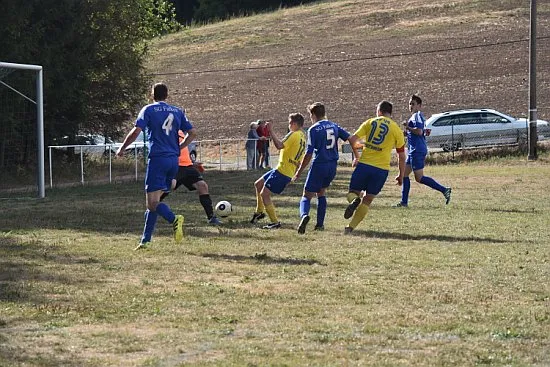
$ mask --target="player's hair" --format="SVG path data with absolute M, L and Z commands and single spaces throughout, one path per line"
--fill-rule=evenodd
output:
M 392 114 L 393 106 L 391 102 L 387 101 L 384 100 L 378 104 L 378 110 L 383 113 L 387 113 L 391 115 Z
M 303 127 L 304 123 L 304 118 L 302 114 L 298 113 L 292 113 L 290 114 L 289 115 L 289 119 L 293 122 L 297 123 L 300 127 Z
M 155 83 L 153 87 L 153 99 L 156 101 L 165 101 L 168 95 L 168 87 L 163 83 Z
M 411 100 L 416 102 L 418 105 L 422 105 L 422 100 L 418 95 L 414 94 L 410 97 Z
M 322 103 L 318 102 L 316 102 L 308 106 L 308 111 L 312 114 L 318 118 L 320 118 L 325 117 L 326 113 L 325 111 L 325 107 Z

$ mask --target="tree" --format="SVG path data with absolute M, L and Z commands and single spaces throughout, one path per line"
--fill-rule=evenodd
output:
M 144 62 L 147 55 L 147 41 L 159 35 L 178 29 L 173 6 L 168 0 L 30 0 L 22 2 L 15 0 L 2 0 L 2 11 L 0 15 L 0 22 L 3 26 L 3 34 L 0 38 L 0 60 L 19 63 L 44 65 L 44 93 L 46 141 L 66 135 L 73 136 L 79 131 L 106 132 L 110 135 L 115 135 L 119 128 L 136 109 L 146 95 L 149 81 L 145 71 Z

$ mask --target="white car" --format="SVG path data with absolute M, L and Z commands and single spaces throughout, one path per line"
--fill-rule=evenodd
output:
M 427 142 L 430 147 L 439 147 L 446 151 L 451 151 L 466 147 L 489 145 L 513 144 L 527 141 L 528 120 L 524 118 L 515 118 L 500 112 L 490 109 L 466 109 L 435 114 L 426 121 L 425 132 Z M 537 120 L 537 132 L 539 140 L 550 139 L 550 134 L 549 122 L 542 120 Z
M 67 144 L 70 140 L 68 136 L 61 137 L 58 142 L 61 147 L 60 149 L 66 152 L 72 151 L 79 156 L 82 153 L 89 156 L 93 155 L 96 156 L 107 156 L 110 151 L 112 155 L 116 150 L 116 144 L 110 139 L 101 135 L 95 134 L 88 134 L 86 135 L 80 134 L 74 136 L 74 143 L 71 145 Z

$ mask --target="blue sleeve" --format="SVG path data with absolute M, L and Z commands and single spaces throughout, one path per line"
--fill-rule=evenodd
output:
M 138 127 L 143 131 L 145 131 L 147 126 L 148 115 L 146 114 L 147 108 L 147 106 L 144 106 L 139 113 L 137 118 L 134 124 L 134 126 Z
M 349 132 L 348 132 L 344 129 L 338 125 L 337 124 L 338 128 L 338 134 L 339 138 L 345 141 L 349 138 L 350 134 Z
M 315 150 L 314 139 L 313 140 L 314 135 L 312 135 L 312 128 L 310 127 L 307 132 L 307 148 L 306 153 L 308 154 L 312 154 L 314 151 Z
M 421 112 L 418 112 L 414 114 L 413 118 L 413 122 L 411 127 L 415 128 L 424 129 L 424 117 Z

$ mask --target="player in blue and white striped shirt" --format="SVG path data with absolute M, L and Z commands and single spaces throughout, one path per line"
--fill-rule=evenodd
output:
M 409 101 L 409 109 L 412 115 L 407 122 L 403 124 L 407 138 L 408 149 L 405 172 L 405 176 L 403 180 L 402 189 L 402 196 L 401 201 L 395 206 L 400 207 L 407 207 L 408 203 L 410 188 L 410 181 L 409 176 L 412 171 L 414 175 L 416 181 L 442 193 L 444 196 L 447 204 L 449 204 L 451 197 L 451 188 L 443 186 L 430 177 L 424 175 L 425 158 L 428 152 L 425 137 L 425 119 L 421 110 L 422 106 L 422 101 L 420 97 L 416 95 L 412 95 Z

